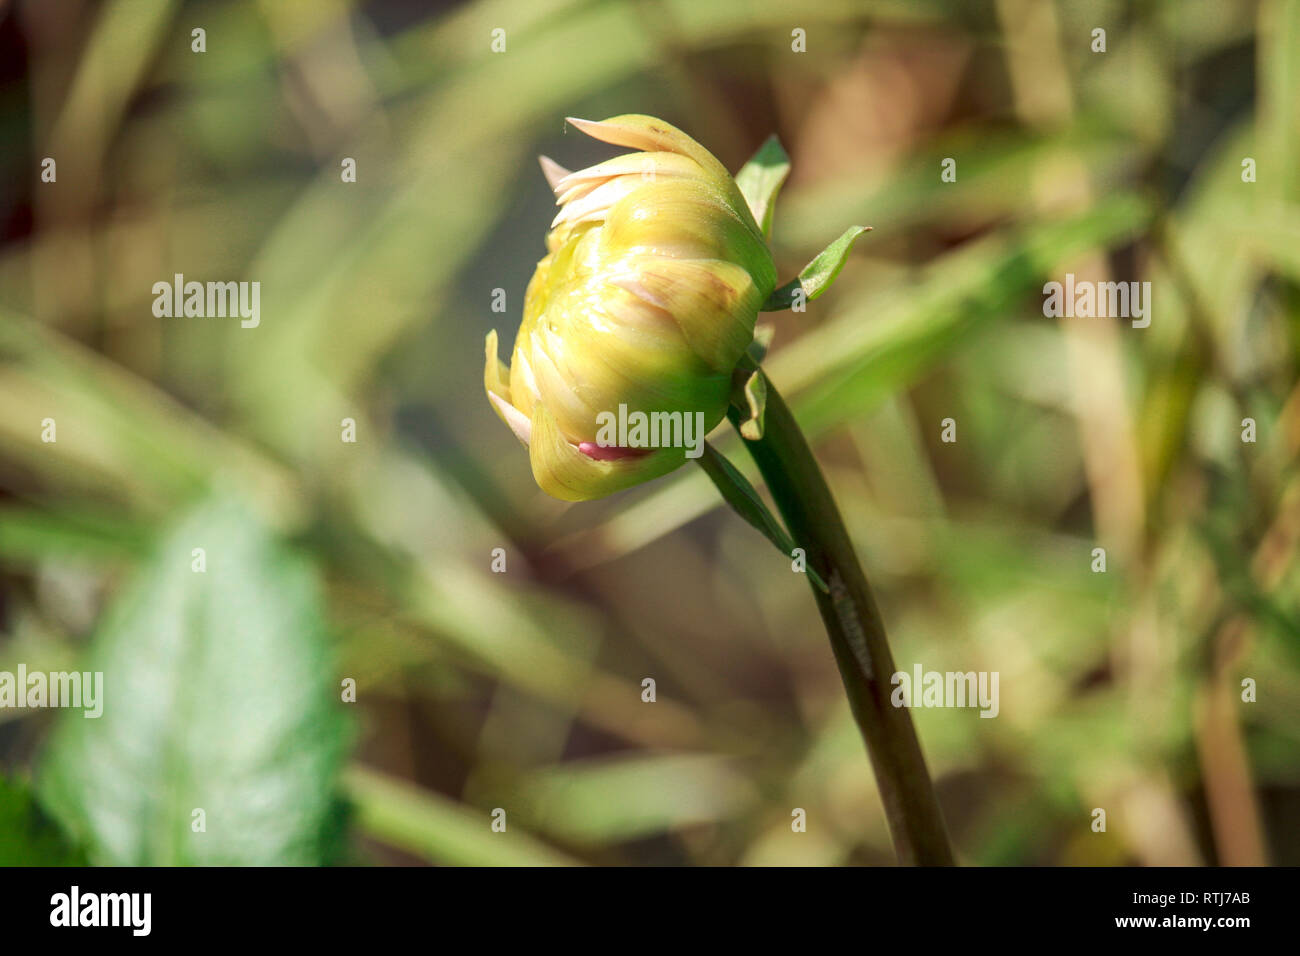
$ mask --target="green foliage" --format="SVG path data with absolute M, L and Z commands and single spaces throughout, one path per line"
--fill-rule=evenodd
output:
M 488 825 L 490 815 L 465 808 L 454 801 L 357 767 L 347 775 L 348 794 L 356 805 L 359 824 L 376 837 L 432 863 L 460 866 L 555 866 L 572 865 L 577 862 L 525 833 L 507 816 L 504 832 L 493 832 Z
M 348 734 L 328 656 L 317 584 L 308 565 L 288 551 L 244 505 L 221 497 L 204 502 L 170 533 L 135 585 L 110 612 L 93 642 L 85 668 L 103 674 L 103 715 L 92 719 L 75 710 L 65 712 L 45 754 L 38 779 L 43 803 L 88 846 L 92 861 L 118 865 L 300 865 L 332 862 L 340 851 L 334 783 Z
M 32 793 L 30 784 L 25 779 L 0 777 L 0 866 L 85 866 L 85 856 L 71 845 L 60 829 L 41 809 Z

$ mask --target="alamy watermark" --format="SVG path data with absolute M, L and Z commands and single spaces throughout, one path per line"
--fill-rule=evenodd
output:
M 103 672 L 28 672 L 25 664 L 20 663 L 16 672 L 0 671 L 0 709 L 81 708 L 85 718 L 100 718 L 103 708 Z
M 1151 283 L 1147 281 L 1112 282 L 1106 281 L 1076 280 L 1073 273 L 1066 273 L 1065 282 L 1048 281 L 1043 287 L 1044 300 L 1043 313 L 1045 317 L 1129 318 L 1133 328 L 1147 328 L 1151 322 Z
M 675 447 L 685 448 L 685 457 L 695 459 L 702 455 L 706 429 L 703 412 L 658 412 L 628 411 L 626 404 L 620 403 L 617 413 L 605 410 L 596 415 L 597 432 L 595 445 L 601 448 L 648 449 Z
M 955 707 L 959 708 L 978 707 L 982 718 L 993 718 L 999 714 L 999 672 L 948 672 L 924 671 L 922 665 L 917 663 L 912 674 L 902 671 L 895 672 L 890 679 L 895 688 L 891 695 L 891 703 L 896 707 L 924 708 Z
M 260 323 L 260 281 L 211 281 L 204 283 L 196 281 L 185 281 L 183 274 L 174 274 L 173 282 L 160 281 L 153 284 L 152 291 L 154 296 L 153 313 L 156 317 L 241 317 L 241 328 L 256 328 Z
M 131 929 L 133 935 L 138 937 L 150 935 L 152 894 L 148 892 L 110 893 L 81 892 L 79 885 L 72 885 L 68 893 L 56 893 L 50 897 L 51 911 L 49 921 L 51 926 L 62 928 L 95 927 L 119 927 Z

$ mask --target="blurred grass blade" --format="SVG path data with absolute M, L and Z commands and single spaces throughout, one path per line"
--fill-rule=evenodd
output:
M 156 52 L 179 4 L 176 0 L 120 0 L 102 6 L 85 50 L 81 54 L 77 69 L 51 138 L 54 153 L 68 155 L 69 161 L 85 164 L 98 160 Z
M 523 806 L 521 811 L 538 829 L 579 845 L 598 845 L 643 838 L 698 824 L 725 820 L 742 811 L 755 798 L 754 788 L 731 760 L 709 754 L 667 754 L 632 757 L 595 758 L 540 770 L 525 779 L 520 796 Z
M 268 513 L 292 523 L 303 508 L 293 479 L 283 468 L 241 438 L 216 427 L 158 387 L 54 330 L 0 306 L 0 409 L 0 438 L 6 457 L 32 470 L 64 495 L 75 491 L 93 499 L 125 500 L 137 511 L 156 514 L 203 493 L 216 472 L 237 485 Z M 58 424 L 58 441 L 43 443 L 39 424 L 46 416 Z
M 124 558 L 146 557 L 152 538 L 149 527 L 144 523 L 98 509 L 83 508 L 62 500 L 57 508 L 0 508 L 0 557 L 35 562 L 53 555 L 95 562 L 110 562 Z
M 356 804 L 359 827 L 377 839 L 434 863 L 456 866 L 553 866 L 574 865 L 578 862 L 527 834 L 507 815 L 507 830 L 499 833 L 491 831 L 489 813 L 470 809 L 446 797 L 418 789 L 406 783 L 363 767 L 354 766 L 345 773 L 345 783 L 350 799 Z
M 1134 236 L 1151 217 L 1151 204 L 1135 194 L 1116 194 L 1077 216 L 1033 224 L 1017 236 L 975 242 L 933 263 L 920 283 L 908 282 L 885 296 L 861 300 L 768 360 L 768 372 L 774 383 L 797 395 L 793 403 L 801 425 L 812 439 L 858 415 L 968 343 L 973 332 L 1017 306 L 1058 263 L 1094 247 L 1107 248 Z

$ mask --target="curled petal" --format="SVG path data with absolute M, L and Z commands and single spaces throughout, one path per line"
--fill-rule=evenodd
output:
M 503 399 L 506 403 L 510 403 L 509 370 L 499 358 L 498 345 L 498 337 L 495 329 L 488 333 L 485 343 L 485 360 L 484 382 L 485 388 L 489 396 L 495 395 Z
M 741 192 L 728 172 L 710 152 L 682 131 L 658 118 L 641 114 L 625 114 L 597 122 L 569 117 L 567 121 L 588 135 L 605 142 L 650 152 L 674 153 L 688 157 L 698 163 L 705 178 L 724 194 L 727 202 L 752 231 L 761 238 L 762 234 Z
M 651 189 L 636 190 L 608 212 L 601 239 L 603 248 L 611 258 L 629 254 L 687 259 L 717 259 L 741 265 L 753 275 L 765 299 L 775 285 L 775 267 L 764 240 L 744 223 L 734 209 L 709 184 L 686 180 L 671 180 Z
M 531 421 L 520 410 L 509 404 L 495 394 L 490 394 L 489 397 L 494 407 L 519 440 L 526 446 L 530 445 L 531 437 Z
M 624 114 L 601 121 L 593 121 L 570 117 L 566 120 L 586 134 L 598 140 L 647 152 L 669 152 L 687 156 L 696 161 L 706 173 L 730 179 L 725 169 L 703 146 L 677 128 L 657 118 L 641 114 Z
M 544 176 L 553 190 L 558 189 L 560 183 L 572 174 L 569 170 L 544 155 L 538 157 Z
M 606 181 L 597 186 L 581 198 L 565 203 L 551 224 L 553 227 L 568 222 L 572 223 L 604 220 L 608 211 L 611 206 L 645 184 L 641 178 L 632 176 L 620 176 Z
M 628 488 L 668 473 L 682 464 L 684 460 L 682 449 L 656 449 L 642 455 L 611 460 L 595 460 L 565 438 L 544 404 L 535 405 L 532 423 L 533 441 L 529 444 L 531 465 L 534 477 L 541 489 L 554 497 L 568 501 L 592 500 Z
M 560 202 L 566 202 L 584 195 L 597 186 L 614 178 L 634 176 L 649 181 L 655 181 L 662 177 L 699 177 L 703 173 L 698 163 L 688 157 L 666 152 L 624 154 L 602 163 L 569 174 L 552 186 Z
M 486 358 L 484 378 L 485 389 L 492 405 L 499 416 L 525 445 L 529 443 L 531 432 L 531 424 L 529 418 L 511 403 L 511 392 L 508 384 L 509 370 L 499 358 L 497 334 L 494 329 L 487 334 L 485 346 Z

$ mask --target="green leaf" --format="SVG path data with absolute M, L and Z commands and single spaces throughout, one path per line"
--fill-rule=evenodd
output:
M 745 521 L 758 530 L 786 556 L 790 557 L 797 546 L 767 507 L 750 482 L 723 456 L 711 444 L 705 442 L 702 456 L 697 461 L 726 501 Z M 829 594 L 829 588 L 813 568 L 807 567 L 806 572 L 818 588 Z
M 790 308 L 801 294 L 804 301 L 816 299 L 831 285 L 841 270 L 856 239 L 872 227 L 852 226 L 814 258 L 801 272 L 797 278 L 774 291 L 762 307 L 762 311 L 778 311 Z
M 53 821 L 38 806 L 27 780 L 0 778 L 0 866 L 83 866 L 86 862 L 82 853 L 71 844 Z
M 735 180 L 764 236 L 770 238 L 775 202 L 776 198 L 791 168 L 790 160 L 776 136 L 772 134 L 736 175 Z
M 941 258 L 904 286 L 895 287 L 889 294 L 854 303 L 838 317 L 815 328 L 773 357 L 767 371 L 786 393 L 795 392 L 795 409 L 805 433 L 814 438 L 872 407 L 969 342 L 975 331 L 1018 308 L 1023 296 L 1037 290 L 1056 264 L 1095 246 L 1110 247 L 1137 233 L 1150 214 L 1149 204 L 1137 195 L 1117 193 L 1079 216 L 1033 224 L 1019 233 L 981 239 Z
M 81 710 L 65 710 L 40 765 L 36 783 L 43 803 L 88 849 L 92 863 L 116 865 L 315 865 L 334 861 L 342 842 L 336 779 L 349 735 L 332 674 L 316 579 L 310 567 L 284 547 L 241 503 L 217 497 L 206 501 L 170 533 L 141 577 L 107 615 L 92 644 L 85 670 L 101 673 L 102 716 L 88 719 Z M 196 549 L 203 548 L 206 570 L 195 571 Z M 198 809 L 204 812 L 204 830 L 195 833 Z

